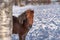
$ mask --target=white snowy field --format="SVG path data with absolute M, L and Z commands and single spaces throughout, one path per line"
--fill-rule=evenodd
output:
M 31 28 L 26 37 L 26 40 L 60 40 L 60 5 L 58 4 L 51 4 L 49 5 L 42 5 L 38 6 L 40 5 L 35 6 L 31 5 L 28 5 L 24 7 L 13 6 L 13 15 L 18 17 L 18 15 L 20 15 L 25 11 L 28 9 L 30 9 L 34 10 L 34 20 L 32 28 Z M 18 38 L 17 36 L 16 38 Z

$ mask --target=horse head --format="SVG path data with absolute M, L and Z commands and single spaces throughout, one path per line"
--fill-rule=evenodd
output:
M 26 15 L 27 21 L 28 23 L 26 27 L 28 27 L 30 29 L 31 28 L 33 23 L 34 11 L 30 9 L 26 11 Z

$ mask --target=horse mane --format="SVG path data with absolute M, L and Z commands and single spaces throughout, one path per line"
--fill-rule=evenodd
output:
M 18 16 L 19 22 L 21 24 L 23 24 L 23 20 L 27 19 L 26 18 L 26 12 L 23 12 L 22 14 Z

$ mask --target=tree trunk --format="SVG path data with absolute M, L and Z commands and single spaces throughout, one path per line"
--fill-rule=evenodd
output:
M 13 1 L 11 0 L 0 0 L 0 40 L 11 40 L 12 28 L 12 5 Z
M 20 6 L 21 2 L 21 0 L 14 0 L 14 5 L 19 6 Z

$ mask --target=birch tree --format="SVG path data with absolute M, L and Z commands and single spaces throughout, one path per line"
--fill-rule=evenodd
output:
M 13 1 L 11 0 L 0 0 L 0 40 L 11 40 L 12 28 L 12 5 Z

